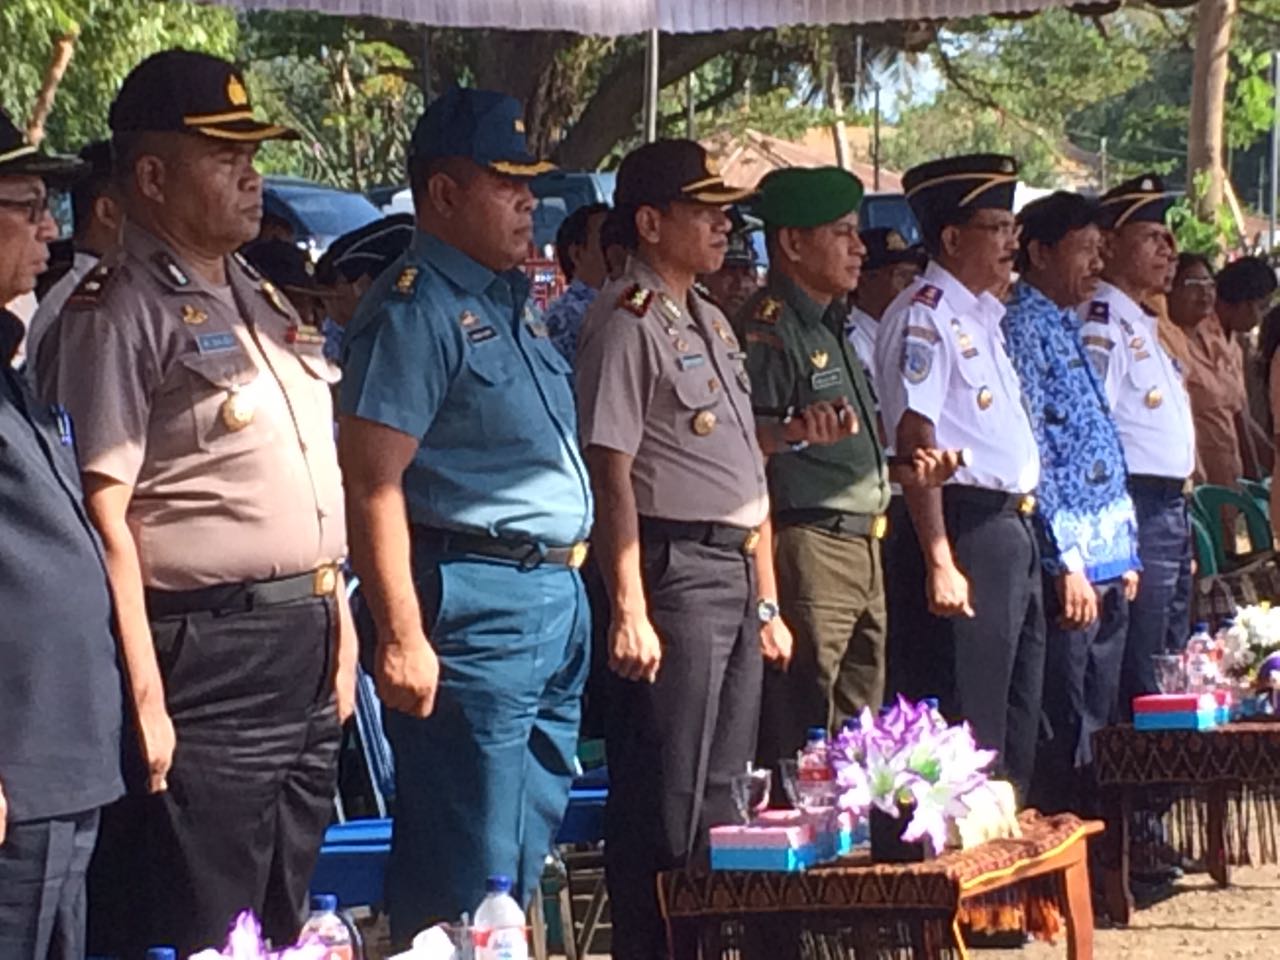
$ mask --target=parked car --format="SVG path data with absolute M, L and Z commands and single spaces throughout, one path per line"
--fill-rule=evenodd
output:
M 281 177 L 267 177 L 264 184 L 263 210 L 264 224 L 273 219 L 287 224 L 292 230 L 292 240 L 309 251 L 317 259 L 337 237 L 380 218 L 383 213 L 363 194 L 343 190 L 299 178 Z
M 905 196 L 900 193 L 873 193 L 865 196 L 859 213 L 860 230 L 888 227 L 897 230 L 909 245 L 920 244 L 923 238 L 917 221 Z

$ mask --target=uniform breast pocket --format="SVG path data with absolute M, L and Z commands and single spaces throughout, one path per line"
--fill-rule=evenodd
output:
M 955 374 L 965 403 L 969 405 L 969 409 L 977 413 L 985 413 L 995 405 L 999 383 L 998 373 L 982 354 L 969 358 L 961 356 L 956 359 Z
M 564 422 L 573 423 L 576 417 L 576 407 L 573 382 L 573 368 L 560 352 L 546 339 L 538 338 L 534 343 L 532 349 L 544 392 L 548 399 L 548 404 L 556 415 Z
M 263 413 L 265 381 L 253 359 L 242 350 L 213 354 L 190 354 L 179 358 L 185 381 L 183 390 L 178 396 L 186 403 L 195 445 L 202 451 L 227 454 L 255 448 L 269 439 L 269 429 Z
M 467 352 L 464 374 L 459 384 L 461 404 L 467 418 L 478 425 L 486 441 L 499 442 L 518 439 L 522 425 L 527 422 L 526 406 L 532 399 L 527 388 L 528 378 L 520 376 L 523 361 L 513 354 L 509 346 L 501 342 L 490 342 L 472 346 Z
M 717 410 L 723 389 L 714 373 L 707 368 L 700 368 L 697 372 L 689 371 L 678 374 L 673 381 L 674 403 L 672 407 L 672 426 L 678 434 L 691 432 L 697 436 L 705 436 L 711 433 L 719 423 L 721 413 Z

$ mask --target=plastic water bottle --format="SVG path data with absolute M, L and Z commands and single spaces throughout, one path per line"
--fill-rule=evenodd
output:
M 475 960 L 528 960 L 528 939 L 525 924 L 525 913 L 511 894 L 512 880 L 504 875 L 495 875 L 488 878 L 485 897 L 477 909 L 474 917 Z
M 312 938 L 325 946 L 324 960 L 357 960 L 354 938 L 346 923 L 338 913 L 338 897 L 332 894 L 318 894 L 312 896 L 310 902 L 311 912 L 299 935 L 300 943 Z
M 1186 646 L 1186 667 L 1188 691 L 1195 694 L 1211 692 L 1217 683 L 1217 668 L 1214 658 L 1214 641 L 1208 632 L 1208 625 L 1204 622 L 1197 622 Z
M 797 789 L 801 806 L 806 809 L 818 809 L 834 806 L 836 786 L 829 758 L 826 728 L 812 726 L 808 731 L 807 741 L 799 756 L 797 766 Z

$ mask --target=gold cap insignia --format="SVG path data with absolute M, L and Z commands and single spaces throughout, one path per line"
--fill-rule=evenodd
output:
M 887 250 L 897 252 L 902 251 L 907 249 L 907 245 L 903 237 L 896 231 L 890 230 L 886 237 L 885 243 Z
M 229 103 L 234 106 L 241 107 L 248 105 L 248 95 L 246 89 L 239 77 L 233 74 L 227 79 L 226 93 Z
M 513 125 L 515 132 L 523 134 L 526 132 L 525 122 L 520 118 L 516 118 Z
M 810 358 L 815 368 L 821 370 L 826 367 L 829 359 L 827 352 L 818 350 L 811 353 Z
M 715 157 L 708 153 L 705 158 L 705 169 L 708 175 L 712 177 L 721 177 L 721 169 L 718 161 Z

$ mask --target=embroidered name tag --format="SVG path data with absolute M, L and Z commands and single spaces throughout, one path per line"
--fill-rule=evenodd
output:
M 497 332 L 493 326 L 487 325 L 466 330 L 468 340 L 474 344 L 479 344 L 497 337 Z
M 196 337 L 198 351 L 202 354 L 213 354 L 233 351 L 239 349 L 239 342 L 233 333 L 225 332 L 223 333 L 215 333 L 203 334 Z
M 703 366 L 706 362 L 705 355 L 698 353 L 681 356 L 678 359 L 678 365 L 682 371 L 693 369 Z
M 842 371 L 838 369 L 825 370 L 827 371 L 815 372 L 811 377 L 811 386 L 813 390 L 824 390 L 837 386 L 842 383 Z

